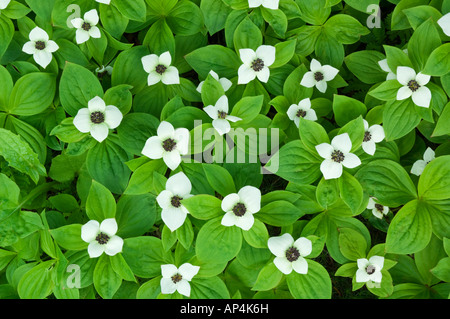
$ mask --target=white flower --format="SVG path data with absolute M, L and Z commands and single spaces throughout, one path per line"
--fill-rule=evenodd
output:
M 381 271 L 383 267 L 384 263 L 384 257 L 378 256 L 372 256 L 369 260 L 362 258 L 357 260 L 358 269 L 356 273 L 356 282 L 371 282 L 380 283 L 382 279 L 382 275 Z
M 166 183 L 166 189 L 159 194 L 156 199 L 160 207 L 162 208 L 161 217 L 163 221 L 172 232 L 181 226 L 184 222 L 189 211 L 181 204 L 181 200 L 194 196 L 190 194 L 192 187 L 191 182 L 183 172 L 179 172 L 168 179 Z
M 88 251 L 90 258 L 95 258 L 100 256 L 104 251 L 107 255 L 112 256 L 122 251 L 123 243 L 123 239 L 116 235 L 118 227 L 115 219 L 113 218 L 103 220 L 100 225 L 99 222 L 95 220 L 91 220 L 82 226 L 81 231 L 81 237 L 83 241 L 89 243 L 88 247 Z
M 281 236 L 273 237 L 269 238 L 268 243 L 268 248 L 275 256 L 274 263 L 279 270 L 286 275 L 291 273 L 293 270 L 300 274 L 307 274 L 308 270 L 308 263 L 304 257 L 310 255 L 312 248 L 312 242 L 308 239 L 304 237 L 301 237 L 294 242 L 293 237 L 288 233 L 286 233 Z
M 320 62 L 315 59 L 312 59 L 310 66 L 311 71 L 306 72 L 301 81 L 300 85 L 310 88 L 315 86 L 320 92 L 325 93 L 327 89 L 327 82 L 333 80 L 336 76 L 338 74 L 339 70 L 329 65 L 324 65 L 322 66 Z
M 26 42 L 22 48 L 23 52 L 28 54 L 32 54 L 35 62 L 45 69 L 52 60 L 52 53 L 58 50 L 59 46 L 54 41 L 50 40 L 48 35 L 42 28 L 36 27 L 30 31 L 29 37 L 30 41 Z
M 88 107 L 80 109 L 73 120 L 74 126 L 82 133 L 90 133 L 92 137 L 100 143 L 108 137 L 109 129 L 113 129 L 119 126 L 122 120 L 123 116 L 120 110 L 116 106 L 110 105 L 106 106 L 105 102 L 100 97 L 96 96 L 88 102 Z
M 199 266 L 194 266 L 189 263 L 183 263 L 178 269 L 174 264 L 170 264 L 161 265 L 162 278 L 160 282 L 161 290 L 161 294 L 171 294 L 177 291 L 184 296 L 188 297 L 190 296 L 191 288 L 189 283 L 192 279 L 198 272 L 200 268 Z
M 228 115 L 229 106 L 228 103 L 228 99 L 226 95 L 222 95 L 216 102 L 215 106 L 209 105 L 203 109 L 213 120 L 212 124 L 219 134 L 223 135 L 229 132 L 231 128 L 229 121 L 236 122 L 243 119 L 235 116 Z
M 112 66 L 106 66 L 106 68 L 103 64 L 101 68 L 99 67 L 95 69 L 97 70 L 95 70 L 97 74 L 101 74 L 105 72 L 107 72 L 109 76 L 110 75 L 112 74 L 113 68 Z
M 143 67 L 146 72 L 149 73 L 148 80 L 148 86 L 153 85 L 161 81 L 163 83 L 167 85 L 180 83 L 179 73 L 177 68 L 171 65 L 172 59 L 169 51 L 162 53 L 159 57 L 155 54 L 152 54 L 142 57 L 141 62 L 142 60 Z
M 359 166 L 361 163 L 360 159 L 354 154 L 349 152 L 352 147 L 352 143 L 347 132 L 334 137 L 331 142 L 331 144 L 325 143 L 320 144 L 316 146 L 316 150 L 321 157 L 325 159 L 320 165 L 320 169 L 325 179 L 333 179 L 338 178 L 342 175 L 343 167 L 352 168 Z
M 382 141 L 385 137 L 385 133 L 383 127 L 380 125 L 373 125 L 369 127 L 368 121 L 364 120 L 363 119 L 365 132 L 362 144 L 362 147 L 365 152 L 370 155 L 374 155 L 374 154 L 376 150 L 376 143 L 378 143 Z
M 261 205 L 261 193 L 258 188 L 251 186 L 245 186 L 240 189 L 238 193 L 233 193 L 226 196 L 222 201 L 221 206 L 222 210 L 226 212 L 221 221 L 221 224 L 228 227 L 235 226 L 247 231 L 253 226 L 254 222 L 253 214 L 257 213 L 260 209 Z
M 9 4 L 11 0 L 0 0 L 0 10 L 2 10 L 6 8 Z
M 450 37 L 450 12 L 449 12 L 439 19 L 437 22 L 442 29 L 445 34 Z
M 296 126 L 299 127 L 300 117 L 304 118 L 308 120 L 315 121 L 317 120 L 317 116 L 315 110 L 311 108 L 311 102 L 309 98 L 308 98 L 301 100 L 298 105 L 296 104 L 292 104 L 289 108 L 287 112 L 287 114 L 290 120 L 293 120 Z
M 389 211 L 389 207 L 376 203 L 372 197 L 370 197 L 369 200 L 367 207 L 367 209 L 373 210 L 372 211 L 373 215 L 378 218 L 381 219 L 383 218 L 383 215 L 387 215 Z
M 431 76 L 420 73 L 420 71 L 416 76 L 416 72 L 410 67 L 399 66 L 397 69 L 397 79 L 399 83 L 403 85 L 397 92 L 397 100 L 403 100 L 412 97 L 413 102 L 418 106 L 427 108 L 430 106 L 431 98 L 431 91 L 425 86 L 430 80 Z
M 212 69 L 209 73 L 211 76 L 219 82 L 224 90 L 224 92 L 228 91 L 232 85 L 232 82 L 226 78 L 219 78 L 219 75 L 215 72 Z M 200 93 L 201 93 L 202 87 L 204 83 L 204 81 L 201 81 L 198 86 L 196 90 Z
M 111 0 L 96 0 L 96 2 L 97 2 L 108 5 L 110 4 Z
M 415 175 L 420 176 L 423 172 L 425 168 L 428 163 L 435 159 L 435 153 L 429 146 L 424 153 L 423 158 L 423 160 L 417 160 L 413 165 L 411 169 L 411 173 Z
M 270 76 L 270 72 L 269 67 L 274 63 L 275 59 L 276 50 L 274 46 L 266 45 L 262 45 L 257 48 L 256 52 L 248 48 L 239 50 L 240 58 L 243 63 L 238 70 L 238 84 L 246 84 L 253 80 L 257 77 L 260 81 L 266 83 Z
M 71 20 L 72 25 L 76 28 L 76 40 L 77 44 L 83 43 L 89 40 L 90 37 L 95 38 L 100 38 L 101 34 L 100 29 L 96 26 L 99 21 L 99 17 L 96 9 L 92 9 L 84 14 L 84 19 L 78 18 Z
M 274 10 L 278 9 L 279 5 L 279 0 L 248 0 L 249 8 L 253 8 L 257 7 L 262 6 L 266 8 Z
M 162 120 L 157 130 L 157 136 L 152 136 L 147 140 L 143 149 L 142 154 L 152 159 L 157 159 L 162 158 L 166 164 L 171 170 L 175 170 L 181 162 L 181 155 L 186 155 L 189 150 L 189 139 L 190 135 L 188 130 L 185 128 L 180 128 L 174 129 L 171 123 Z

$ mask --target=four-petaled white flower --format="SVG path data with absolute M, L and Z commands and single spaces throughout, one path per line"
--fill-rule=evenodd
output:
M 397 100 L 404 100 L 410 97 L 412 97 L 413 102 L 418 106 L 427 108 L 430 106 L 431 98 L 431 91 L 425 86 L 430 80 L 431 76 L 423 74 L 420 71 L 417 75 L 413 68 L 403 66 L 399 66 L 397 69 L 397 79 L 399 83 L 403 85 L 397 92 Z
M 290 120 L 294 121 L 295 125 L 299 128 L 300 117 L 304 118 L 308 120 L 315 121 L 317 120 L 317 116 L 315 110 L 311 108 L 311 102 L 309 98 L 307 98 L 302 100 L 297 104 L 292 104 L 289 108 L 287 112 L 287 116 L 288 116 Z
M 181 200 L 194 196 L 190 194 L 192 187 L 191 182 L 183 172 L 179 172 L 168 179 L 166 183 L 166 189 L 159 194 L 156 199 L 160 207 L 162 208 L 161 217 L 163 221 L 172 232 L 179 228 L 184 222 L 189 211 L 181 204 Z
M 153 85 L 161 81 L 163 83 L 167 85 L 176 84 L 180 83 L 179 73 L 177 67 L 171 66 L 172 58 L 169 51 L 163 53 L 159 56 L 155 54 L 146 55 L 141 59 L 143 66 L 144 70 L 149 73 L 148 80 L 148 86 Z
M 92 9 L 84 14 L 84 19 L 76 18 L 71 20 L 72 25 L 76 28 L 76 40 L 77 44 L 83 43 L 89 40 L 90 37 L 95 38 L 100 38 L 101 34 L 100 29 L 96 26 L 99 21 L 99 17 L 96 9 Z
M 254 225 L 254 218 L 253 214 L 257 213 L 261 207 L 261 193 L 258 188 L 251 186 L 243 186 L 238 192 L 227 195 L 222 201 L 221 206 L 222 210 L 226 212 L 221 221 L 221 224 L 228 227 L 235 226 L 247 231 Z
M 97 2 L 108 5 L 110 4 L 111 0 L 94 0 Z
M 382 219 L 384 215 L 387 215 L 389 211 L 389 207 L 385 206 L 382 205 L 376 202 L 375 201 L 371 196 L 367 205 L 367 209 L 373 210 L 372 211 L 373 215 L 378 218 L 381 219 Z
M 234 116 L 228 115 L 229 107 L 228 103 L 228 99 L 226 95 L 222 95 L 217 101 L 215 105 L 209 105 L 203 109 L 213 120 L 212 124 L 219 134 L 223 135 L 229 132 L 231 128 L 229 121 L 236 122 L 242 120 L 241 118 Z
M 300 83 L 303 86 L 310 88 L 315 86 L 321 93 L 325 93 L 327 89 L 327 82 L 333 80 L 336 76 L 338 74 L 339 70 L 329 65 L 324 65 L 322 66 L 320 62 L 313 58 L 310 64 L 310 71 L 306 72 L 303 77 Z
M 89 243 L 88 248 L 88 253 L 91 258 L 98 258 L 104 251 L 108 256 L 113 256 L 118 253 L 122 252 L 123 243 L 123 239 L 116 235 L 118 228 L 117 221 L 113 218 L 109 218 L 102 221 L 101 224 L 95 220 L 91 220 L 85 224 L 81 228 L 81 237 L 83 241 Z
M 266 83 L 270 76 L 270 72 L 269 68 L 275 61 L 276 50 L 274 46 L 266 45 L 261 45 L 255 51 L 251 49 L 247 48 L 239 50 L 240 58 L 243 63 L 238 70 L 238 84 L 246 84 L 253 80 L 257 77 L 260 81 Z
M 348 168 L 354 168 L 360 165 L 361 163 L 360 159 L 355 154 L 351 153 L 352 143 L 348 133 L 344 133 L 334 137 L 331 142 L 331 144 L 323 143 L 316 146 L 316 150 L 321 157 L 325 159 L 320 165 L 320 169 L 325 179 L 332 179 L 339 178 L 342 174 L 344 166 Z
M 74 118 L 73 121 L 74 126 L 82 133 L 90 133 L 92 137 L 101 143 L 107 138 L 110 129 L 114 129 L 118 127 L 122 120 L 123 116 L 120 110 L 116 106 L 110 105 L 106 105 L 102 98 L 96 96 L 88 102 L 88 107 L 80 109 Z
M 417 160 L 413 165 L 411 169 L 411 173 L 415 175 L 420 176 L 423 172 L 425 168 L 428 163 L 435 159 L 435 153 L 429 146 L 424 153 L 423 158 L 423 160 Z
M 228 91 L 231 87 L 232 86 L 232 82 L 226 78 L 219 78 L 219 75 L 215 72 L 212 69 L 209 73 L 211 76 L 219 82 L 224 90 L 224 92 Z M 201 81 L 198 86 L 196 90 L 200 93 L 201 93 L 204 82 L 205 81 Z
M 312 242 L 308 239 L 304 237 L 301 237 L 295 241 L 293 237 L 288 233 L 286 233 L 281 236 L 273 237 L 269 238 L 268 245 L 269 250 L 276 256 L 273 261 L 277 268 L 284 274 L 290 274 L 293 270 L 300 274 L 307 274 L 308 270 L 308 263 L 304 257 L 308 256 L 312 251 Z
M 195 266 L 189 263 L 183 263 L 178 269 L 174 264 L 169 264 L 161 265 L 162 278 L 160 282 L 161 290 L 161 294 L 171 294 L 177 291 L 181 294 L 187 297 L 190 297 L 191 288 L 189 283 L 192 279 L 198 272 L 200 268 L 199 266 Z
M 11 0 L 0 0 L 0 10 L 6 9 L 6 8 L 9 4 Z
M 450 37 L 450 12 L 449 12 L 439 19 L 437 22 L 442 29 L 445 34 Z
M 382 275 L 381 271 L 384 265 L 384 257 L 378 256 L 373 256 L 368 260 L 365 258 L 358 259 L 357 262 L 358 269 L 356 273 L 356 282 L 366 282 L 366 283 L 370 282 L 381 283 L 382 279 Z
M 157 130 L 157 136 L 153 136 L 148 139 L 147 140 L 143 149 L 142 154 L 152 159 L 156 159 L 163 158 L 164 162 L 171 170 L 175 170 L 181 162 L 181 156 L 187 154 L 189 150 L 189 131 L 185 128 L 179 128 L 175 129 L 171 123 L 162 120 Z
M 364 120 L 363 119 L 365 132 L 362 144 L 362 147 L 365 152 L 370 155 L 374 155 L 374 154 L 376 150 L 376 143 L 378 143 L 382 141 L 385 137 L 385 133 L 383 127 L 380 125 L 373 125 L 369 127 L 368 121 Z
M 50 63 L 52 59 L 52 53 L 58 50 L 59 46 L 54 41 L 50 40 L 48 35 L 42 28 L 36 27 L 30 31 L 29 37 L 30 41 L 26 42 L 22 48 L 23 52 L 28 54 L 32 54 L 35 62 L 45 69 Z
M 279 0 L 248 0 L 249 8 L 255 8 L 261 6 L 265 7 L 266 8 L 274 10 L 278 9 L 279 5 Z

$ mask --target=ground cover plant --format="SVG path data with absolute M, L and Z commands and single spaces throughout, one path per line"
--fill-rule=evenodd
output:
M 111 298 L 298 299 L 412 298 L 447 299 L 450 295 L 450 0 L 4 0 L 0 2 L 0 298 L 107 299 Z

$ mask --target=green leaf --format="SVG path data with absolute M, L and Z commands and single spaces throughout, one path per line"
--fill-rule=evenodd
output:
M 251 289 L 254 291 L 266 291 L 277 287 L 283 277 L 283 273 L 280 271 L 278 269 L 272 261 L 262 268 L 258 275 L 255 283 Z
M 398 90 L 403 86 L 395 79 L 391 80 L 388 80 L 381 83 L 380 85 L 373 89 L 368 92 L 368 94 L 369 94 L 375 98 L 382 101 L 391 101 L 396 99 L 397 94 Z
M 11 20 L 2 14 L 0 17 L 0 57 L 2 57 L 7 49 L 10 43 L 13 38 L 15 28 Z
M 386 239 L 386 252 L 398 254 L 409 254 L 417 252 L 426 247 L 431 238 L 432 230 L 431 219 L 426 207 L 426 203 L 421 202 L 417 200 L 413 200 L 405 205 L 401 210 L 397 212 L 389 227 Z
M 120 39 L 126 28 L 129 22 L 129 19 L 120 13 L 118 9 L 113 5 L 99 5 L 99 14 L 102 25 L 105 29 L 109 33 L 116 38 Z
M 260 30 L 253 22 L 249 17 L 245 17 L 237 27 L 234 33 L 234 47 L 236 51 L 247 48 L 255 50 L 262 44 L 262 35 Z
M 128 281 L 132 281 L 136 282 L 136 280 L 132 271 L 124 259 L 122 255 L 123 254 L 118 253 L 118 254 L 109 257 L 109 260 L 111 265 L 113 269 L 116 273 L 118 275 L 123 279 Z
M 226 285 L 219 277 L 200 278 L 195 275 L 191 282 L 191 298 L 198 299 L 230 299 L 230 295 Z
M 225 95 L 225 92 L 220 82 L 214 78 L 209 72 L 203 84 L 201 90 L 201 97 L 204 105 L 206 106 L 211 105 L 215 105 L 218 100 L 221 96 Z
M 53 100 L 56 90 L 56 79 L 54 75 L 49 73 L 40 73 L 36 72 L 25 75 L 18 80 L 14 86 L 9 101 L 9 112 L 16 115 L 24 115 L 26 116 L 38 114 L 42 112 L 49 107 Z
M 203 220 L 207 220 L 225 214 L 221 208 L 221 201 L 217 198 L 213 196 L 205 194 L 199 194 L 201 195 L 196 195 L 192 197 L 181 200 L 182 205 L 186 207 L 193 217 Z
M 421 117 L 418 113 L 414 104 L 411 99 L 408 99 L 400 101 L 395 101 L 387 102 L 384 108 L 383 115 L 383 127 L 385 131 L 387 141 L 395 140 L 405 136 L 410 132 L 420 123 Z
M 43 299 L 50 295 L 54 285 L 52 278 L 52 271 L 55 260 L 49 260 L 41 263 L 25 273 L 21 278 L 18 284 L 17 289 L 20 298 L 27 299 Z
M 364 198 L 363 195 L 363 189 L 361 185 L 356 178 L 349 173 L 344 171 L 342 175 L 339 179 L 339 187 L 342 200 L 348 205 L 353 213 L 357 213 L 362 204 Z
M 270 203 L 266 205 L 262 206 L 261 210 L 257 214 L 257 218 L 263 222 L 270 225 L 275 226 L 287 226 L 291 224 L 297 220 L 305 214 L 291 203 L 287 201 L 282 200 L 278 200 Z
M 140 195 L 122 195 L 117 204 L 117 210 L 115 216 L 118 226 L 118 231 L 117 235 L 123 238 L 140 236 L 150 230 L 156 219 L 156 203 L 155 196 L 151 194 L 144 194 Z
M 143 44 L 149 47 L 155 54 L 159 55 L 167 51 L 169 51 L 172 57 L 174 56 L 175 52 L 175 39 L 173 34 L 165 19 L 161 18 L 154 23 L 152 25 L 148 31 L 144 39 Z
M 210 35 L 213 35 L 225 27 L 226 20 L 232 9 L 228 6 L 221 0 L 203 0 L 200 4 L 200 8 L 202 12 L 204 17 L 205 25 Z
M 195 248 L 198 259 L 204 262 L 219 263 L 229 261 L 238 254 L 242 244 L 242 238 L 241 229 L 235 226 L 228 227 L 221 224 L 222 216 L 209 221 L 202 226 L 197 236 Z
M 386 57 L 389 68 L 395 73 L 397 72 L 397 67 L 402 66 L 407 66 L 413 68 L 411 61 L 406 53 L 402 50 L 396 47 L 387 45 L 383 45 L 383 47 L 386 53 Z
M 416 198 L 417 196 L 415 187 L 408 174 L 400 164 L 390 160 L 379 159 L 370 162 L 360 169 L 355 175 L 361 184 L 364 190 L 371 196 L 377 198 L 380 204 L 391 207 L 397 207 L 403 205 Z
M 142 66 L 141 58 L 144 56 L 149 54 L 149 49 L 145 46 L 136 46 L 122 52 L 118 55 L 116 59 L 111 77 L 111 82 L 112 86 L 116 86 L 120 84 L 127 84 L 133 86 L 132 93 L 135 94 L 143 89 L 147 87 L 147 83 L 148 73 L 146 73 Z
M 333 37 L 343 44 L 352 44 L 360 40 L 360 37 L 369 34 L 370 32 L 367 28 L 362 25 L 358 20 L 351 16 L 346 14 L 337 14 L 328 19 L 324 26 L 330 33 Z
M 140 21 L 144 22 L 146 18 L 146 4 L 144 0 L 114 0 L 113 4 L 119 11 L 123 15 L 128 18 L 132 20 Z
M 57 244 L 63 248 L 69 250 L 80 250 L 87 249 L 88 243 L 84 242 L 81 238 L 81 230 L 82 224 L 69 224 L 71 225 L 62 226 L 58 228 L 50 230 L 50 233 L 54 239 Z
M 190 1 L 186 0 L 180 0 L 172 9 L 167 17 L 167 22 L 173 32 L 174 33 L 180 36 L 186 36 L 193 35 L 201 31 L 204 26 L 204 22 L 203 15 L 199 7 L 194 3 Z
M 104 186 L 93 179 L 87 200 L 86 205 L 86 212 L 88 216 L 91 220 L 96 220 L 100 222 L 108 218 L 114 218 L 116 213 L 116 202 L 111 192 Z
M 301 12 L 300 18 L 304 21 L 309 24 L 316 25 L 320 25 L 324 24 L 331 12 L 331 8 L 325 6 L 327 0 L 320 0 L 312 2 L 307 0 L 298 0 L 296 2 Z
M 322 29 L 322 31 L 318 37 L 316 42 L 315 49 L 315 53 L 319 61 L 324 65 L 330 65 L 338 68 L 342 65 L 345 55 L 344 45 L 334 38 L 334 37 L 329 31 L 328 29 Z
M 275 45 L 276 52 L 275 57 L 275 61 L 271 66 L 271 68 L 278 68 L 288 63 L 293 57 L 295 53 L 296 49 L 296 44 L 297 44 L 296 40 L 290 40 L 288 41 L 280 42 L 276 44 Z
M 260 112 L 263 104 L 263 98 L 262 94 L 257 96 L 245 96 L 235 104 L 232 111 L 230 115 L 238 117 L 243 120 L 238 122 L 241 124 L 244 123 L 248 123 L 255 119 Z
M 442 13 L 437 9 L 430 5 L 421 5 L 403 10 L 403 12 L 406 16 L 410 24 L 413 28 L 415 30 L 422 24 L 431 17 L 435 23 L 442 17 Z
M 357 10 L 362 12 L 366 13 L 370 12 L 368 7 L 372 5 L 377 5 L 379 4 L 379 0 L 345 0 L 345 3 Z
M 290 291 L 294 298 L 299 299 L 331 299 L 332 288 L 330 276 L 325 268 L 317 262 L 307 259 L 308 267 L 308 274 L 299 274 L 294 271 L 290 274 L 286 276 L 286 281 Z
M 333 100 L 333 111 L 335 115 L 335 119 L 338 125 L 342 127 L 343 126 L 350 121 L 353 120 L 362 115 L 363 116 L 366 114 L 367 110 L 366 106 L 361 102 L 355 99 L 346 96 L 340 95 L 335 94 Z
M 330 143 L 330 141 L 326 131 L 319 123 L 305 119 L 301 117 L 299 124 L 299 130 L 300 138 L 303 144 L 309 149 L 314 152 L 316 151 L 315 146 L 324 143 Z
M 353 229 L 349 228 L 339 228 L 339 244 L 340 250 L 344 257 L 352 261 L 356 261 L 358 259 L 362 258 L 366 258 L 367 248 L 367 243 L 364 237 L 357 231 Z
M 270 25 L 276 34 L 280 37 L 284 38 L 288 25 L 288 20 L 283 10 L 276 10 L 266 9 L 265 7 L 261 6 L 261 10 L 262 16 L 266 22 Z
M 386 73 L 379 68 L 378 62 L 386 58 L 382 53 L 372 50 L 364 50 L 362 51 L 356 51 L 346 56 L 344 60 L 345 64 L 350 71 L 360 80 L 365 83 L 369 84 L 373 84 L 385 81 L 386 77 Z
M 136 155 L 142 155 L 142 151 L 148 138 L 152 136 L 156 135 L 157 129 L 160 123 L 158 119 L 154 115 L 138 112 L 134 112 L 128 114 L 123 118 L 121 123 L 117 130 L 118 135 L 121 143 L 125 150 L 132 153 Z
M 13 89 L 14 84 L 12 78 L 10 74 L 6 68 L 2 66 L 0 66 L 0 80 L 3 85 L 0 88 L 0 110 L 5 111 L 9 110 L 8 109 L 8 105 L 10 97 L 11 92 Z
M 20 2 L 15 1 L 11 1 L 6 8 L 2 10 L 2 14 L 6 16 L 11 19 L 19 19 L 23 17 L 29 13 L 32 10 Z
M 229 172 L 224 168 L 218 165 L 212 164 L 203 164 L 203 168 L 209 184 L 221 195 L 225 197 L 227 195 L 232 193 L 236 193 L 236 190 L 233 179 Z
M 267 243 L 269 236 L 268 231 L 264 223 L 262 222 L 257 218 L 256 217 L 253 226 L 247 231 L 243 230 L 242 233 L 245 240 L 250 246 L 257 248 L 267 248 Z
M 433 76 L 442 76 L 448 73 L 450 68 L 450 43 L 446 43 L 441 45 L 433 50 L 426 61 L 426 63 L 422 73 Z
M 430 269 L 431 273 L 439 279 L 446 282 L 450 282 L 450 257 L 446 257 L 441 259 L 434 268 Z
M 167 169 L 163 164 L 162 160 L 151 160 L 136 169 L 131 176 L 130 180 L 127 187 L 124 192 L 124 194 L 132 195 L 136 195 L 145 194 L 149 192 L 155 191 L 154 186 L 154 172 L 164 174 Z
M 27 175 L 37 184 L 40 176 L 45 176 L 46 172 L 45 168 L 39 161 L 38 155 L 32 150 L 28 143 L 24 142 L 19 135 L 14 134 L 8 130 L 0 128 L 0 155 L 8 162 L 10 166 Z
M 99 259 L 95 267 L 93 275 L 93 280 L 94 286 L 96 290 L 102 298 L 107 299 L 112 299 L 112 298 L 119 288 L 122 282 L 122 278 L 114 270 L 109 257 L 103 254 Z
M 450 154 L 445 156 L 440 156 L 430 162 L 425 168 L 423 172 L 420 177 L 418 185 L 418 191 L 419 197 L 428 200 L 444 200 L 450 198 L 450 167 L 449 163 L 450 159 Z
M 437 48 L 441 45 L 441 42 L 439 34 L 431 18 L 430 18 L 419 26 L 409 40 L 408 45 L 408 56 L 415 67 L 419 70 L 423 69 L 431 53 Z

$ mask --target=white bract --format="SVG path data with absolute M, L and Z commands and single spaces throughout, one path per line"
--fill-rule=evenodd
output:
M 163 221 L 172 232 L 179 228 L 184 222 L 189 211 L 181 204 L 181 200 L 194 196 L 190 194 L 192 187 L 191 182 L 183 172 L 180 172 L 168 178 L 166 185 L 166 189 L 159 194 L 156 199 L 160 207 L 162 208 L 161 217 Z
M 324 65 L 322 66 L 320 62 L 313 58 L 310 64 L 310 71 L 306 72 L 303 77 L 300 83 L 303 86 L 310 88 L 315 86 L 321 93 L 325 93 L 327 89 L 327 82 L 333 80 L 336 76 L 338 74 L 339 70 L 329 65 Z
M 0 0 L 0 10 L 2 10 L 6 8 L 9 4 L 11 0 Z
M 241 118 L 234 116 L 228 115 L 229 107 L 228 103 L 228 99 L 226 95 L 224 95 L 219 98 L 214 106 L 210 105 L 204 108 L 204 111 L 213 119 L 212 124 L 219 134 L 223 135 L 229 132 L 231 128 L 229 121 L 236 122 L 242 120 Z
M 308 270 L 308 263 L 304 257 L 310 255 L 312 248 L 312 242 L 308 239 L 304 237 L 301 237 L 295 241 L 289 233 L 286 233 L 281 236 L 273 237 L 269 238 L 268 243 L 268 248 L 275 256 L 274 263 L 279 270 L 284 274 L 290 274 L 293 270 L 300 274 L 307 274 Z
M 94 0 L 97 2 L 108 5 L 110 4 L 111 0 Z
M 382 219 L 384 215 L 387 215 L 389 211 L 389 207 L 376 203 L 374 199 L 371 197 L 370 196 L 369 201 L 367 206 L 367 210 L 368 209 L 372 210 L 373 215 L 378 218 L 381 219 Z
M 199 266 L 195 266 L 189 263 L 183 263 L 178 269 L 174 264 L 169 264 L 161 265 L 161 269 L 162 277 L 160 282 L 161 290 L 161 294 L 171 294 L 177 291 L 184 296 L 189 297 L 190 295 L 191 289 L 189 281 L 197 274 L 200 268 Z
M 253 214 L 257 213 L 261 207 L 261 193 L 258 188 L 251 186 L 243 186 L 238 192 L 227 195 L 222 201 L 221 206 L 222 210 L 226 212 L 221 221 L 221 224 L 228 227 L 235 226 L 247 231 L 254 225 L 254 218 Z
M 149 73 L 148 80 L 148 86 L 153 85 L 161 81 L 163 83 L 167 85 L 176 84 L 180 83 L 179 73 L 177 67 L 171 66 L 172 58 L 169 51 L 163 53 L 159 56 L 155 54 L 152 54 L 142 57 L 141 61 L 143 65 L 144 70 Z
M 397 78 L 395 73 L 391 70 L 388 64 L 387 59 L 383 59 L 383 60 L 378 61 L 378 63 L 381 69 L 386 72 L 388 73 L 386 77 L 386 80 L 392 80 Z M 405 49 L 404 48 L 403 53 L 404 51 L 407 55 L 409 50 Z
M 26 42 L 22 48 L 23 52 L 28 54 L 32 54 L 35 62 L 45 69 L 50 63 L 52 59 L 52 53 L 58 50 L 59 46 L 54 41 L 50 40 L 48 35 L 42 28 L 36 27 L 30 31 L 29 36 L 30 41 Z
M 224 90 L 224 92 L 228 91 L 232 85 L 232 82 L 226 78 L 219 78 L 219 75 L 215 72 L 212 69 L 209 73 L 211 76 L 219 82 Z M 200 93 L 201 93 L 204 82 L 205 81 L 201 81 L 198 86 L 196 90 Z
M 420 176 L 423 172 L 425 168 L 428 163 L 435 159 L 435 153 L 429 146 L 424 153 L 423 158 L 422 160 L 417 160 L 413 165 L 411 169 L 411 173 L 415 175 Z
M 246 84 L 253 80 L 257 77 L 260 81 L 266 83 L 270 76 L 270 72 L 269 67 L 274 63 L 275 59 L 276 50 L 274 46 L 266 45 L 261 45 L 255 51 L 251 49 L 247 48 L 239 50 L 240 58 L 243 63 L 238 70 L 238 84 Z
M 76 18 L 71 20 L 72 25 L 76 28 L 76 40 L 77 44 L 83 43 L 89 40 L 90 37 L 95 38 L 100 38 L 101 34 L 100 29 L 96 26 L 99 21 L 99 17 L 96 9 L 92 9 L 84 14 L 84 19 Z
M 375 125 L 369 126 L 368 122 L 365 120 L 363 120 L 364 124 L 365 133 L 362 144 L 362 147 L 365 152 L 370 155 L 374 155 L 374 154 L 376 150 L 376 143 L 378 143 L 382 141 L 385 137 L 385 133 L 383 127 L 380 125 Z
M 439 19 L 437 22 L 442 29 L 445 34 L 450 37 L 450 12 L 449 12 Z
M 357 262 L 358 269 L 356 273 L 356 282 L 370 282 L 381 283 L 382 279 L 382 275 L 381 271 L 384 265 L 384 257 L 378 256 L 373 256 L 368 260 L 365 258 L 358 259 Z
M 323 143 L 316 146 L 316 150 L 321 157 L 325 159 L 320 165 L 320 169 L 325 179 L 332 179 L 339 178 L 342 174 L 344 166 L 348 168 L 354 168 L 360 165 L 361 163 L 360 159 L 355 154 L 351 153 L 352 143 L 348 133 L 344 133 L 334 137 L 331 142 L 331 144 Z
M 317 120 L 317 116 L 315 110 L 311 108 L 311 102 L 309 98 L 307 98 L 302 100 L 297 104 L 292 104 L 289 108 L 287 112 L 287 116 L 288 116 L 290 120 L 294 121 L 295 125 L 299 128 L 300 117 L 304 118 L 308 120 L 315 121 Z
M 279 5 L 279 0 L 248 0 L 249 8 L 253 8 L 257 7 L 262 6 L 266 8 L 274 10 L 278 9 Z
M 97 70 L 95 70 L 97 74 L 101 74 L 106 72 L 109 75 L 111 75 L 113 70 L 113 67 L 111 66 L 106 66 L 106 68 L 103 64 L 101 68 L 99 67 L 95 69 Z
M 164 162 L 171 170 L 175 170 L 181 162 L 181 156 L 187 154 L 189 149 L 189 131 L 185 128 L 180 128 L 174 129 L 173 125 L 166 121 L 162 121 L 157 130 L 157 136 L 153 136 L 148 139 L 147 140 L 143 149 L 142 154 L 152 159 L 156 159 L 163 158 Z
M 89 243 L 88 248 L 88 253 L 91 258 L 98 258 L 104 251 L 108 256 L 113 256 L 118 253 L 122 252 L 123 243 L 123 239 L 116 235 L 118 228 L 116 220 L 113 218 L 102 220 L 101 224 L 95 220 L 91 220 L 85 224 L 81 228 L 81 237 L 83 241 Z
M 92 137 L 101 143 L 106 139 L 109 133 L 109 129 L 114 129 L 118 127 L 122 120 L 123 116 L 120 110 L 116 106 L 110 105 L 106 105 L 102 98 L 96 96 L 88 102 L 88 107 L 80 109 L 74 118 L 73 121 L 74 126 L 82 133 L 90 133 Z
M 420 73 L 420 71 L 417 75 L 413 68 L 402 66 L 397 67 L 397 79 L 399 83 L 403 85 L 397 92 L 397 100 L 404 100 L 410 97 L 412 97 L 413 102 L 418 106 L 427 108 L 430 106 L 431 98 L 431 91 L 425 86 L 430 80 L 431 76 Z

